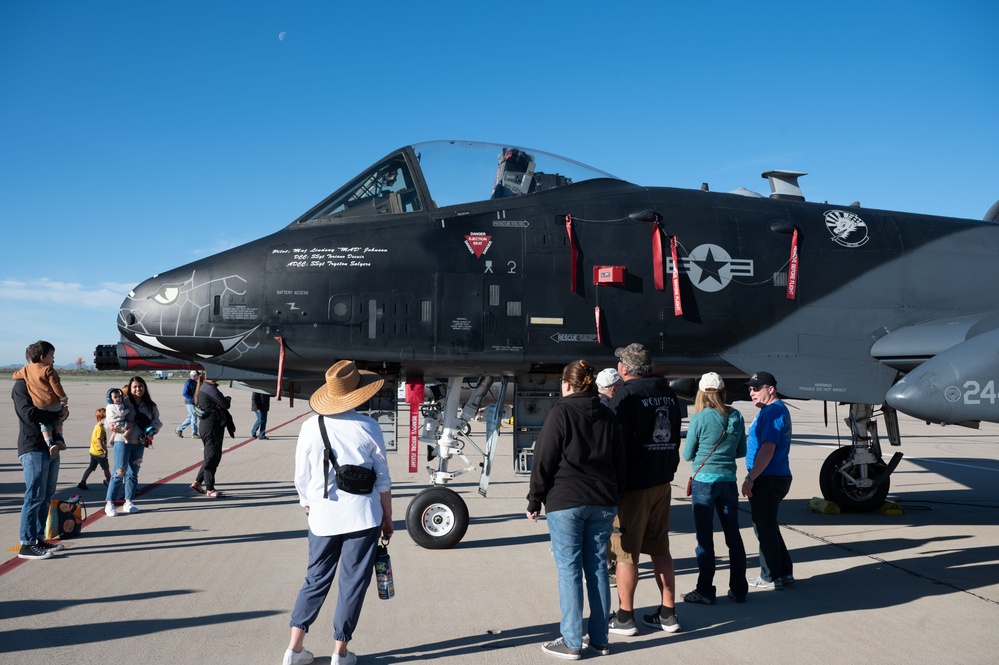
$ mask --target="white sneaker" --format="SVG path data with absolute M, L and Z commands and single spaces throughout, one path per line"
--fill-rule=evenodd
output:
M 332 656 L 331 665 L 356 665 L 357 661 L 357 657 L 353 652 L 347 651 L 346 655 L 342 656 L 335 653 Z
M 127 514 L 131 514 L 139 512 L 139 509 L 130 501 L 126 501 L 123 506 L 122 511 Z
M 113 517 L 118 515 L 117 511 L 113 503 L 108 502 L 105 507 L 104 511 L 108 517 Z
M 284 654 L 283 665 L 306 665 L 313 662 L 314 656 L 312 653 L 304 649 L 297 653 L 290 649 L 289 647 Z

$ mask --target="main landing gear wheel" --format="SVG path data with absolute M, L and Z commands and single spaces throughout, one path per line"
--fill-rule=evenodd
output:
M 887 471 L 887 465 L 879 458 L 876 464 L 856 465 L 849 460 L 853 449 L 847 445 L 837 449 L 830 454 L 822 465 L 819 476 L 820 486 L 823 497 L 845 509 L 858 512 L 868 512 L 876 510 L 882 506 L 889 492 L 890 479 L 886 479 L 879 485 L 872 487 L 859 487 L 853 484 L 843 474 L 859 480 L 863 479 L 862 471 L 866 466 L 866 478 L 874 481 Z
M 457 544 L 465 534 L 469 523 L 469 516 L 466 504 L 460 496 L 452 490 L 441 487 L 434 487 L 423 490 L 415 496 L 407 508 L 406 519 L 407 531 L 416 544 L 427 549 L 448 549 Z

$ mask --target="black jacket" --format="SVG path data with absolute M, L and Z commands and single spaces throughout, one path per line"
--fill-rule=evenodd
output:
M 48 447 L 41 432 L 40 424 L 52 424 L 59 420 L 60 413 L 47 411 L 37 408 L 33 405 L 24 380 L 18 380 L 14 382 L 11 394 L 19 424 L 18 445 L 18 456 L 28 452 L 48 452 Z
M 583 505 L 616 506 L 625 475 L 626 461 L 621 430 L 612 412 L 602 404 L 595 393 L 573 393 L 558 400 L 546 417 L 534 448 L 527 512 L 539 512 L 543 503 L 547 513 Z
M 628 380 L 618 388 L 609 404 L 610 409 L 615 413 L 623 431 L 628 460 L 627 481 L 622 491 L 634 491 L 670 483 L 673 479 L 680 460 L 681 415 L 678 400 L 667 379 L 656 376 Z
M 269 403 L 270 397 L 268 394 L 256 392 L 251 392 L 251 411 L 258 411 L 265 412 L 269 411 Z
M 206 415 L 200 418 L 199 427 L 203 440 L 206 433 L 215 434 L 221 438 L 225 430 L 229 431 L 231 438 L 234 433 L 234 424 L 229 409 L 231 405 L 231 398 L 223 395 L 215 384 L 205 381 L 201 387 L 196 398 L 196 404 Z

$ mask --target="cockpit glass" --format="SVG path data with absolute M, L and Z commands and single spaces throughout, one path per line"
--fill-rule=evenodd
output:
M 402 213 L 419 211 L 422 207 L 408 167 L 400 155 L 380 164 L 358 178 L 338 196 L 324 206 L 310 217 L 309 221 L 346 217 Z
M 535 150 L 497 144 L 455 141 L 435 141 L 412 145 L 412 153 L 405 150 L 400 151 L 359 176 L 297 222 L 321 222 L 343 218 L 416 212 L 431 206 L 421 201 L 419 187 L 411 169 L 417 168 L 421 171 L 434 203 L 438 208 L 536 193 L 597 178 L 615 178 L 609 174 L 568 159 Z M 406 159 L 406 154 L 416 155 L 416 165 Z
M 615 178 L 609 174 L 568 159 L 540 151 L 496 144 L 456 141 L 435 141 L 412 145 L 431 195 L 436 205 L 442 207 L 493 199 L 520 196 L 597 178 Z

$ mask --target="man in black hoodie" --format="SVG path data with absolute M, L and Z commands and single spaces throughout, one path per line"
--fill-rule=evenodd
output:
M 49 450 L 40 428 L 41 423 L 51 424 L 68 418 L 68 408 L 64 407 L 61 413 L 35 408 L 24 380 L 15 380 L 11 393 L 19 423 L 18 454 L 25 476 L 25 494 L 21 512 L 19 559 L 44 559 L 52 557 L 52 551 L 64 549 L 61 544 L 55 545 L 47 543 L 44 539 L 45 524 L 49 506 L 56 489 L 60 459 L 50 457 Z
M 611 616 L 609 627 L 610 633 L 635 636 L 638 632 L 633 606 L 638 579 L 638 561 L 641 553 L 649 554 L 662 598 L 659 610 L 642 618 L 645 625 L 672 633 L 681 629 L 675 611 L 675 572 L 669 546 L 671 484 L 680 460 L 680 432 L 681 416 L 678 399 L 665 378 L 653 375 L 654 365 L 650 353 L 642 344 L 634 343 L 614 351 L 618 361 L 617 370 L 623 381 L 609 404 L 622 428 L 627 460 L 627 479 L 618 506 L 618 532 L 612 535 L 611 549 L 617 561 L 616 568 L 619 610 Z

